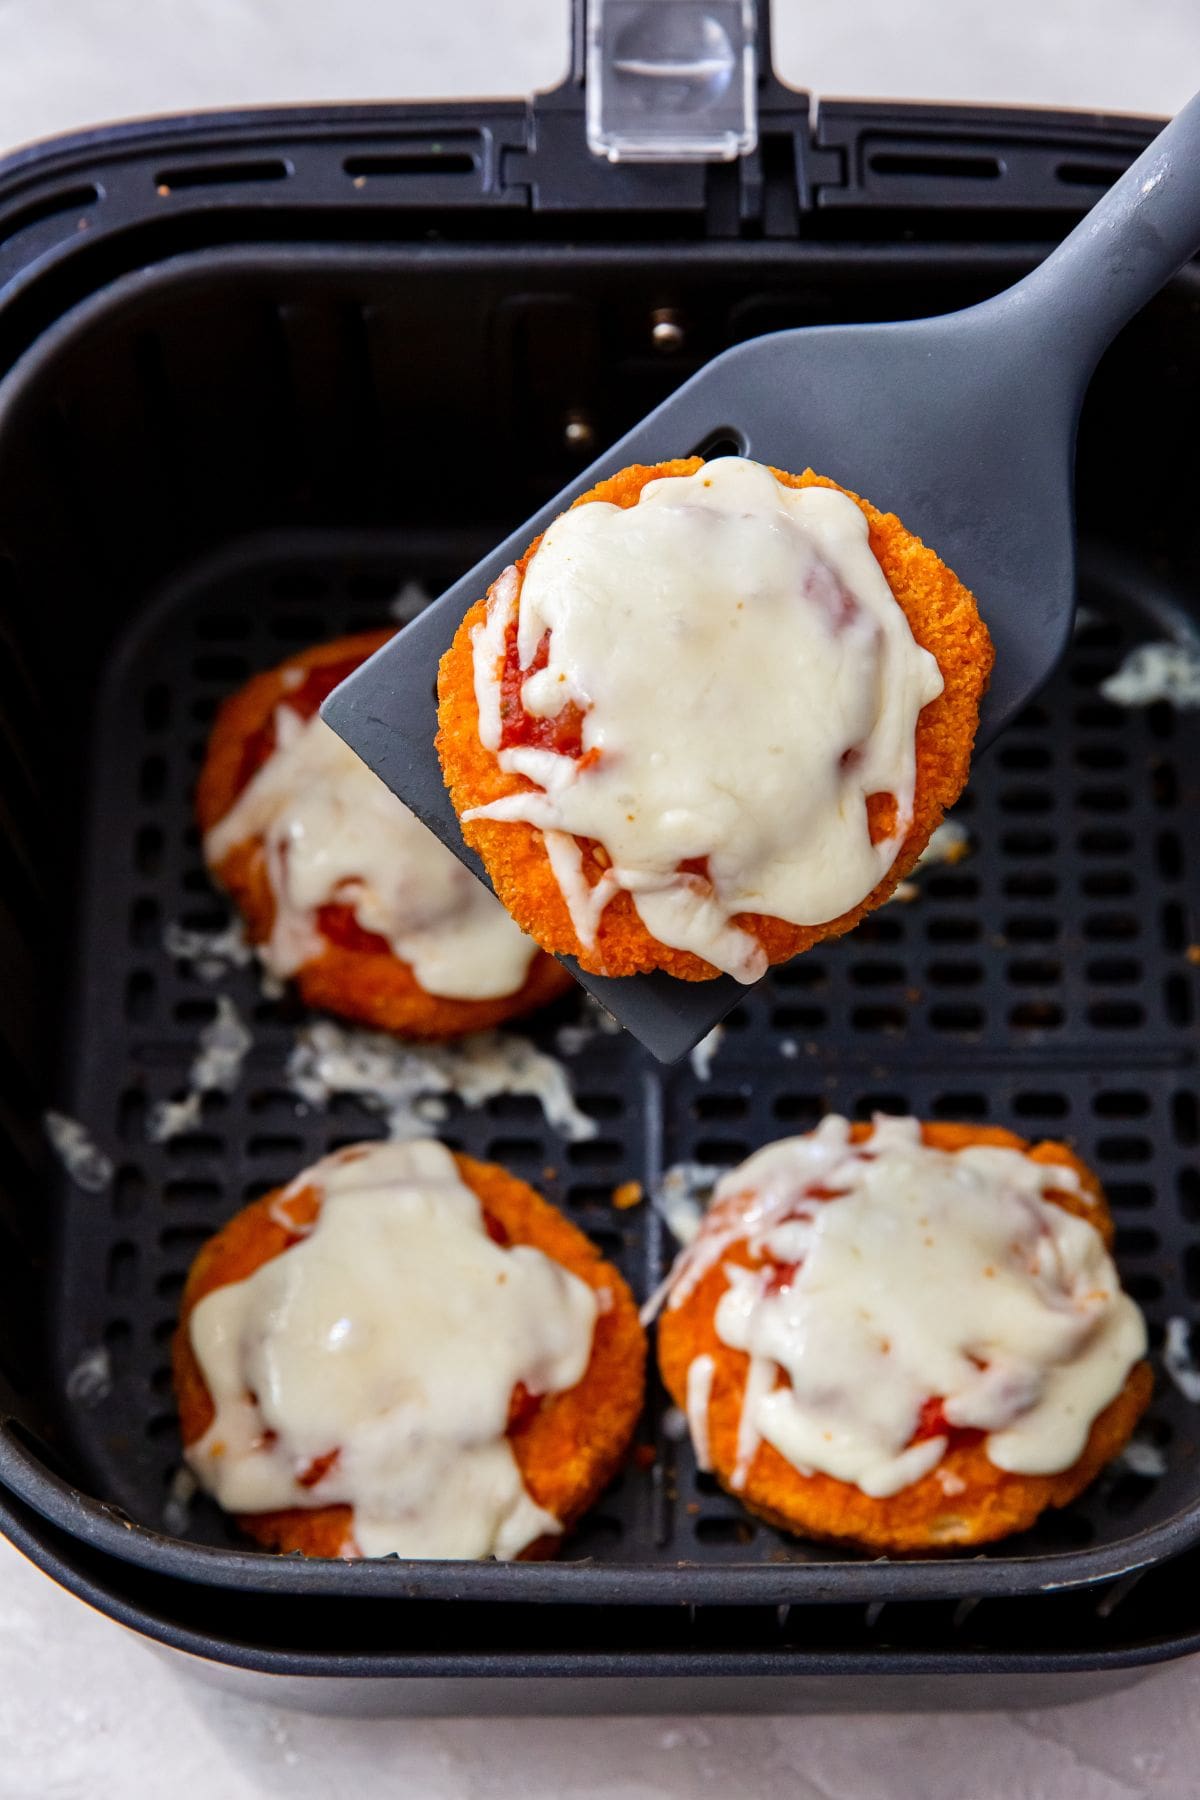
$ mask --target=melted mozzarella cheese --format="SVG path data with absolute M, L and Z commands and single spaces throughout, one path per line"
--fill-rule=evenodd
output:
M 718 1338 L 750 1357 L 734 1485 L 743 1484 L 759 1440 L 769 1441 L 798 1471 L 827 1473 L 877 1498 L 892 1495 L 934 1469 L 948 1448 L 945 1434 L 913 1442 L 925 1402 L 940 1398 L 947 1423 L 986 1432 L 986 1454 L 998 1468 L 1034 1476 L 1065 1470 L 1081 1456 L 1094 1419 L 1118 1393 L 1147 1344 L 1145 1325 L 1092 1224 L 1046 1199 L 1051 1191 L 1081 1192 L 1073 1169 L 1039 1164 L 1013 1149 L 976 1145 L 950 1153 L 924 1145 L 916 1120 L 878 1118 L 869 1139 L 852 1146 L 846 1120 L 831 1116 L 812 1134 L 771 1144 L 721 1180 L 702 1231 L 675 1266 L 667 1304 L 677 1308 L 735 1243 L 768 1260 L 755 1268 L 723 1263 L 727 1284 L 714 1314 Z
M 701 1354 L 693 1359 L 688 1369 L 686 1393 L 686 1416 L 692 1440 L 697 1468 L 704 1473 L 712 1469 L 708 1428 L 708 1417 L 715 1363 L 711 1355 Z
M 216 868 L 236 845 L 261 837 L 275 903 L 274 927 L 261 955 L 273 973 L 286 978 L 325 948 L 315 914 L 326 903 L 348 904 L 362 929 L 382 936 L 427 992 L 449 998 L 484 1000 L 512 994 L 523 986 L 535 949 L 492 895 L 317 715 L 305 720 L 285 704 L 276 709 L 276 748 L 205 839 L 205 858 Z
M 314 1187 L 323 1201 L 315 1223 L 302 1240 L 247 1277 L 206 1294 L 189 1317 L 190 1340 L 216 1411 L 208 1430 L 185 1454 L 199 1481 L 231 1512 L 253 1512 L 344 1503 L 354 1508 L 348 1554 L 465 1558 L 512 1557 L 538 1537 L 562 1527 L 528 1495 L 505 1432 L 511 1397 L 519 1381 L 535 1396 L 569 1390 L 588 1366 L 599 1302 L 591 1288 L 534 1247 L 499 1247 L 488 1234 L 479 1204 L 442 1145 L 427 1141 L 362 1145 L 339 1152 L 299 1176 L 281 1199 Z M 327 1473 L 309 1487 L 298 1478 L 336 1451 Z
M 725 457 L 691 475 L 652 480 L 632 508 L 595 501 L 572 509 L 550 525 L 519 586 L 510 570 L 492 589 L 486 620 L 473 634 L 480 739 L 504 769 L 536 785 L 463 814 L 465 819 L 523 820 L 543 829 L 550 861 L 582 943 L 593 944 L 606 901 L 624 888 L 651 935 L 750 982 L 764 973 L 766 953 L 734 916 L 747 911 L 810 926 L 832 920 L 863 900 L 891 867 L 913 816 L 916 717 L 944 687 L 936 660 L 917 644 L 870 548 L 866 517 L 853 501 L 835 489 L 785 487 L 761 464 Z M 500 685 L 506 639 L 515 611 L 520 667 L 529 668 L 549 631 L 549 662 L 522 684 L 522 705 L 534 717 L 554 717 L 570 702 L 583 711 L 581 759 L 533 746 L 501 747 Z M 891 836 L 871 843 L 866 801 L 878 792 L 894 794 L 898 814 Z M 612 865 L 590 889 L 580 861 L 579 837 L 602 844 Z M 708 879 L 679 869 L 706 858 Z

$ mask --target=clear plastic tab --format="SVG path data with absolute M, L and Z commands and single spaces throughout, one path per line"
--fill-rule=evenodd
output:
M 588 0 L 586 91 L 588 148 L 611 161 L 731 161 L 755 148 L 757 141 L 756 92 L 756 0 Z

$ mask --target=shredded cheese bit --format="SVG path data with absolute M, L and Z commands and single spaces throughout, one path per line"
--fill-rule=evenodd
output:
M 253 1038 L 230 997 L 217 996 L 215 1016 L 198 1034 L 196 1054 L 190 1067 L 186 1092 L 177 1098 L 158 1102 L 150 1111 L 147 1121 L 147 1137 L 152 1143 L 166 1142 L 195 1128 L 201 1121 L 204 1096 L 209 1093 L 232 1093 L 238 1084 L 246 1056 L 253 1046 Z
M 320 1019 L 299 1029 L 287 1066 L 288 1084 L 303 1102 L 324 1108 L 334 1095 L 353 1095 L 369 1110 L 383 1115 L 392 1138 L 421 1136 L 447 1113 L 443 1096 L 456 1096 L 468 1107 L 477 1107 L 499 1094 L 526 1094 L 537 1098 L 548 1123 L 570 1141 L 582 1141 L 597 1136 L 597 1122 L 577 1107 L 566 1070 L 558 1061 L 516 1033 L 480 1032 L 446 1045 L 422 1045 L 401 1041 L 387 1034 L 345 1028 Z
M 689 1054 L 689 1059 L 692 1069 L 698 1080 L 706 1082 L 710 1079 L 713 1063 L 725 1036 L 725 1027 L 717 1023 L 692 1049 Z
M 956 865 L 971 854 L 970 838 L 965 828 L 956 820 L 946 819 L 933 831 L 927 844 L 914 865 L 914 873 L 939 864 Z M 911 880 L 899 882 L 889 898 L 889 902 L 910 903 L 918 899 L 921 891 L 919 883 Z
M 85 1192 L 102 1193 L 111 1185 L 115 1171 L 113 1161 L 95 1142 L 89 1131 L 81 1122 L 56 1110 L 47 1110 L 43 1115 L 43 1128 L 52 1149 L 71 1180 Z
M 112 1388 L 112 1370 L 109 1350 L 102 1345 L 83 1350 L 66 1379 L 65 1389 L 67 1397 L 72 1402 L 87 1405 L 97 1404 L 109 1396 Z
M 1200 645 L 1160 642 L 1140 645 L 1128 654 L 1115 673 L 1100 684 L 1100 694 L 1109 702 L 1128 707 L 1143 707 L 1163 700 L 1182 710 L 1200 708 Z
M 1131 1473 L 1145 1479 L 1159 1479 L 1167 1472 L 1168 1465 L 1166 1457 L 1161 1447 L 1148 1437 L 1135 1435 L 1125 1446 L 1117 1462 Z
M 198 1490 L 198 1483 L 192 1471 L 185 1465 L 181 1465 L 174 1471 L 169 1484 L 167 1498 L 163 1507 L 162 1519 L 164 1530 L 174 1537 L 184 1536 L 191 1522 L 191 1504 Z
M 1189 1322 L 1185 1319 L 1176 1315 L 1167 1321 L 1165 1341 L 1163 1351 L 1163 1365 L 1168 1375 L 1185 1398 L 1192 1403 L 1200 1403 L 1200 1367 L 1192 1356 Z
M 664 1173 L 653 1195 L 653 1202 L 677 1242 L 686 1245 L 694 1241 L 702 1226 L 707 1205 L 718 1183 L 727 1172 L 723 1166 L 690 1162 L 682 1162 L 670 1166 Z
M 597 1037 L 620 1035 L 622 1028 L 617 1020 L 589 993 L 579 989 L 582 1001 L 580 1014 L 576 1021 L 561 1025 L 555 1032 L 555 1046 L 561 1055 L 573 1057 L 591 1046 Z
M 221 979 L 231 968 L 245 966 L 254 960 L 254 950 L 245 937 L 243 922 L 232 917 L 220 928 L 206 930 L 188 927 L 178 921 L 168 921 L 163 930 L 163 947 L 169 956 L 190 966 L 200 979 L 207 982 Z

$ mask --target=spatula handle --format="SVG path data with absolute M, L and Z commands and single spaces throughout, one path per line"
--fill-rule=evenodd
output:
M 1000 299 L 1013 305 L 1010 323 L 1077 361 L 1084 380 L 1113 336 L 1200 247 L 1200 98 L 1198 94 L 1182 109 L 1060 245 L 1033 273 Z

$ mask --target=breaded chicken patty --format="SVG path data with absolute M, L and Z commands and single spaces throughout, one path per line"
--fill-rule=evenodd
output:
M 314 941 L 291 976 L 304 1002 L 368 1026 L 414 1038 L 444 1039 L 496 1026 L 555 999 L 572 986 L 570 977 L 550 956 L 533 951 L 511 992 L 485 999 L 453 997 L 429 991 L 383 935 L 361 927 L 351 902 L 338 899 L 320 905 L 313 922 Z M 283 705 L 300 720 L 310 720 L 330 691 L 394 634 L 384 629 L 341 638 L 297 654 L 254 678 L 223 704 L 214 726 L 197 788 L 196 807 L 201 832 L 207 834 L 222 821 L 276 749 L 276 710 Z M 267 945 L 277 918 L 277 898 L 263 836 L 257 832 L 210 859 L 213 875 L 241 910 L 251 943 Z M 451 856 L 430 837 L 430 854 Z
M 943 680 L 942 692 L 921 710 L 915 727 L 915 782 L 911 817 L 890 866 L 857 903 L 824 922 L 797 924 L 750 911 L 729 921 L 757 938 L 769 963 L 783 962 L 827 938 L 840 936 L 886 899 L 913 867 L 931 835 L 965 784 L 982 700 L 994 658 L 990 638 L 971 594 L 938 557 L 895 518 L 811 470 L 796 476 L 772 469 L 777 481 L 789 489 L 827 488 L 846 495 L 867 519 L 870 548 L 917 645 L 932 655 Z M 502 768 L 496 752 L 483 743 L 474 638 L 488 619 L 488 601 L 482 597 L 468 612 L 440 666 L 438 749 L 446 782 L 467 841 L 483 859 L 496 892 L 517 923 L 548 952 L 573 955 L 591 973 L 623 975 L 661 969 L 686 980 L 707 980 L 720 972 L 700 955 L 655 939 L 640 916 L 632 893 L 623 888 L 604 904 L 593 942 L 582 941 L 541 829 L 520 819 L 472 818 L 463 815 L 534 788 L 527 776 Z M 623 509 L 635 507 L 648 483 L 693 475 L 704 466 L 698 457 L 652 466 L 631 466 L 579 498 L 575 509 L 599 500 Z M 541 720 L 532 741 L 586 761 L 581 738 L 584 714 L 569 704 L 554 721 Z M 896 796 L 881 790 L 865 797 L 870 843 L 880 844 L 898 831 Z M 521 702 L 514 619 L 504 655 L 502 707 L 507 721 Z M 594 892 L 611 864 L 604 845 L 578 838 L 581 877 Z M 515 566 L 517 583 L 522 583 L 543 539 L 539 538 Z M 705 868 L 679 864 L 702 886 Z
M 533 1397 L 519 1383 L 511 1397 L 506 1435 L 529 1496 L 569 1530 L 622 1467 L 643 1402 L 647 1344 L 633 1298 L 622 1276 L 576 1227 L 530 1187 L 497 1165 L 455 1155 L 459 1177 L 479 1200 L 488 1236 L 502 1246 L 531 1245 L 593 1289 L 599 1301 L 590 1355 L 583 1377 L 570 1390 Z M 303 1241 L 322 1207 L 317 1189 L 296 1184 L 260 1197 L 237 1214 L 199 1251 L 187 1279 L 172 1348 L 173 1375 L 184 1445 L 194 1445 L 204 1436 L 216 1414 L 193 1345 L 188 1323 L 201 1299 L 230 1283 L 243 1282 L 265 1264 Z M 238 1526 L 265 1548 L 320 1557 L 354 1555 L 354 1518 L 351 1506 L 316 1504 L 312 1507 L 239 1514 Z M 553 1556 L 562 1538 L 547 1533 L 520 1553 L 526 1558 Z M 322 1470 L 309 1471 L 315 1485 Z
M 1062 1507 L 1076 1498 L 1125 1445 L 1150 1398 L 1153 1376 L 1146 1360 L 1135 1361 L 1119 1391 L 1093 1420 L 1082 1454 L 1067 1469 L 1036 1475 L 1010 1472 L 989 1459 L 985 1433 L 948 1425 L 936 1395 L 928 1398 L 915 1439 L 943 1434 L 948 1444 L 936 1467 L 887 1497 L 873 1497 L 857 1485 L 822 1472 L 803 1473 L 765 1439 L 759 1443 L 740 1486 L 733 1485 L 750 1358 L 718 1336 L 715 1313 L 731 1282 L 726 1266 L 763 1269 L 765 1260 L 743 1240 L 730 1245 L 675 1308 L 668 1305 L 658 1322 L 658 1360 L 664 1383 L 678 1405 L 688 1406 L 688 1374 L 698 1356 L 713 1359 L 705 1410 L 709 1458 L 716 1477 L 752 1512 L 780 1529 L 807 1537 L 850 1544 L 875 1553 L 922 1553 L 988 1542 L 1027 1529 L 1048 1507 Z M 1005 1129 L 954 1123 L 930 1123 L 920 1127 L 923 1144 L 952 1154 L 976 1144 L 1020 1151 L 1036 1164 L 1075 1172 L 1079 1186 L 1048 1190 L 1047 1201 L 1089 1222 L 1110 1250 L 1115 1230 L 1098 1179 L 1068 1147 L 1051 1141 L 1032 1145 Z M 914 1316 L 938 1304 L 936 1292 L 913 1292 Z M 851 1127 L 851 1143 L 863 1143 L 873 1128 L 862 1123 Z

